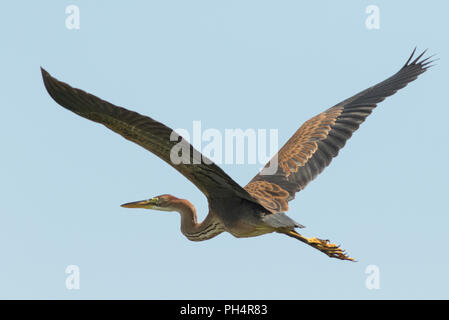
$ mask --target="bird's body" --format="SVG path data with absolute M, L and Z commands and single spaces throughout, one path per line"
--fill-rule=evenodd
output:
M 331 257 L 347 260 L 352 260 L 342 249 L 326 240 L 304 237 L 294 229 L 304 227 L 284 214 L 288 209 L 288 202 L 324 169 L 338 153 L 352 134 L 380 102 L 408 84 L 429 68 L 429 58 L 421 60 L 422 54 L 412 61 L 414 50 L 407 62 L 395 75 L 376 85 L 365 90 L 306 121 L 279 151 L 271 161 L 277 161 L 277 171 L 268 175 L 264 170 L 257 175 L 243 188 L 212 162 L 203 156 L 188 143 L 166 126 L 150 118 L 111 104 L 81 90 L 73 88 L 66 84 L 55 79 L 42 69 L 44 84 L 52 98 L 59 104 L 83 117 L 102 124 L 126 138 L 140 145 L 171 165 L 198 187 L 207 197 L 209 204 L 209 213 L 202 223 L 198 222 L 195 208 L 189 201 L 169 195 L 163 195 L 146 200 L 124 204 L 123 207 L 153 209 L 163 211 L 178 211 L 181 216 L 181 231 L 189 240 L 196 241 L 206 240 L 226 231 L 238 238 L 252 237 L 274 232 L 281 233 L 297 239 L 323 252 Z M 171 160 L 170 155 L 178 143 L 184 143 L 189 151 L 187 161 L 175 164 Z

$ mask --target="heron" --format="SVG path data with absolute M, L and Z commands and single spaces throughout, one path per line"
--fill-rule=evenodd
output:
M 423 58 L 425 51 L 415 57 L 416 47 L 404 65 L 391 77 L 341 102 L 306 121 L 298 129 L 270 161 L 277 161 L 277 170 L 268 175 L 264 173 L 270 162 L 245 186 L 241 186 L 213 162 L 198 151 L 173 130 L 161 123 L 151 118 L 110 103 L 82 90 L 75 88 L 53 77 L 41 67 L 41 71 L 45 87 L 51 97 L 61 106 L 85 118 L 103 125 L 154 154 L 177 170 L 195 185 L 207 198 L 209 211 L 203 221 L 199 222 L 195 207 L 190 201 L 168 194 L 164 194 L 144 200 L 126 203 L 120 206 L 127 208 L 139 208 L 180 213 L 182 234 L 191 241 L 202 241 L 210 239 L 226 231 L 238 238 L 254 237 L 270 233 L 283 234 L 298 240 L 324 253 L 329 257 L 343 260 L 356 261 L 338 245 L 316 237 L 306 237 L 297 231 L 305 227 L 286 215 L 290 201 L 326 168 L 360 125 L 380 102 L 408 84 L 432 66 L 431 56 Z M 175 145 L 181 142 L 185 143 L 189 151 L 187 160 L 176 164 L 171 161 L 170 154 Z

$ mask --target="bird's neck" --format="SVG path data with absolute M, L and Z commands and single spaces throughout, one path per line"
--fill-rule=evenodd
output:
M 208 215 L 202 223 L 198 223 L 197 219 L 197 215 L 195 207 L 188 200 L 180 199 L 174 204 L 173 208 L 180 213 L 181 217 L 181 231 L 189 240 L 196 241 L 200 241 L 209 239 L 215 236 L 224 231 L 220 223 L 210 211 Z

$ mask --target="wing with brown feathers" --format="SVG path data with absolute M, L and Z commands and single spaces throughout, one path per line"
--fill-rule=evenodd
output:
M 43 69 L 41 69 L 45 87 L 52 98 L 63 107 L 87 119 L 100 123 L 129 140 L 134 142 L 153 153 L 172 166 L 192 182 L 208 197 L 213 196 L 222 198 L 239 196 L 255 203 L 259 203 L 252 197 L 220 168 L 202 155 L 187 142 L 165 125 L 150 118 L 117 106 L 79 89 L 73 88 L 67 84 L 56 79 Z M 187 159 L 178 164 L 174 164 L 169 157 L 174 146 L 181 142 L 185 145 L 190 152 Z
M 278 161 L 277 171 L 270 175 L 264 175 L 263 171 L 256 175 L 245 188 L 250 194 L 261 202 L 265 207 L 273 212 L 284 212 L 288 210 L 288 201 L 294 199 L 295 193 L 301 190 L 330 164 L 331 160 L 338 155 L 339 150 L 344 147 L 346 142 L 377 105 L 387 97 L 392 95 L 398 90 L 404 87 L 428 69 L 432 61 L 428 61 L 429 57 L 420 61 L 425 51 L 412 61 L 416 48 L 406 63 L 395 75 L 376 85 L 367 89 L 319 114 L 305 122 L 280 150 L 271 161 Z

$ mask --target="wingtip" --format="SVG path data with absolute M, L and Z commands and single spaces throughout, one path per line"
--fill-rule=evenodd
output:
M 403 67 L 406 67 L 409 63 L 413 57 L 417 49 L 416 45 L 412 52 L 410 56 L 406 62 Z
M 44 77 L 45 76 L 49 75 L 49 74 L 41 65 L 40 67 L 41 73 Z
M 436 55 L 432 55 L 423 59 L 421 58 L 427 53 L 428 49 L 428 47 L 415 58 L 414 57 L 417 50 L 417 47 L 415 47 L 412 52 L 406 63 L 404 64 L 403 68 L 414 65 L 419 65 L 425 70 L 431 67 L 430 63 L 435 61 L 435 59 L 431 61 L 428 60 Z
M 428 49 L 425 49 L 424 51 L 415 58 L 411 64 L 416 64 L 422 56 L 426 53 Z

